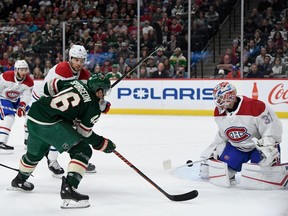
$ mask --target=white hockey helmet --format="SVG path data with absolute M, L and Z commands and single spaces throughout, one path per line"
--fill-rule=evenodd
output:
M 14 71 L 15 81 L 20 82 L 24 80 L 29 72 L 29 67 L 26 61 L 24 60 L 17 60 L 14 65 Z M 25 69 L 27 70 L 23 70 L 19 71 L 19 69 Z M 24 72 L 26 73 L 23 73 Z
M 29 70 L 29 67 L 26 61 L 24 60 L 17 60 L 14 65 L 15 70 L 21 68 L 28 68 Z
M 213 95 L 214 101 L 219 112 L 221 114 L 225 111 L 232 102 L 236 101 L 237 90 L 236 90 L 235 86 L 228 82 L 222 82 L 216 86 L 213 90 Z
M 69 61 L 71 61 L 72 57 L 77 58 L 85 59 L 86 61 L 87 56 L 87 52 L 85 48 L 83 47 L 85 46 L 79 45 L 72 45 L 72 46 L 69 51 Z

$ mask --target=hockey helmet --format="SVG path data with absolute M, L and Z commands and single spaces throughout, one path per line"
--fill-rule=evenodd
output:
M 17 60 L 15 63 L 14 68 L 17 69 L 21 68 L 25 68 L 29 69 L 29 67 L 26 61 L 24 60 Z
M 15 81 L 20 82 L 22 82 L 26 77 L 29 72 L 29 67 L 26 61 L 24 60 L 17 60 L 14 65 L 14 73 Z M 20 69 L 22 70 L 19 70 Z
M 221 114 L 225 111 L 232 102 L 236 101 L 237 90 L 236 90 L 235 86 L 228 82 L 222 82 L 216 86 L 213 90 L 213 95 L 214 101 L 219 112 Z
M 94 74 L 92 75 L 91 75 L 87 82 L 87 85 L 89 89 L 96 93 L 98 90 L 102 89 L 104 94 L 105 95 L 109 94 L 111 90 L 111 84 L 109 79 L 95 74 Z
M 71 61 L 72 57 L 77 58 L 85 59 L 86 61 L 87 56 L 87 52 L 85 48 L 83 47 L 85 46 L 79 45 L 72 45 L 72 46 L 69 51 L 69 61 Z

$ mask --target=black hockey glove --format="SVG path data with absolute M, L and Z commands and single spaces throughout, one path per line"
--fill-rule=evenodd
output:
M 116 147 L 116 145 L 109 139 L 104 138 L 102 144 L 98 147 L 93 147 L 94 149 L 105 152 L 105 153 L 109 153 L 113 152 L 113 151 Z

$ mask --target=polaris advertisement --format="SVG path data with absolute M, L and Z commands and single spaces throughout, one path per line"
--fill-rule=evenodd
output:
M 109 95 L 105 97 L 111 104 L 110 114 L 141 114 L 174 115 L 213 115 L 213 111 L 215 107 L 212 94 L 213 93 L 213 89 L 218 83 L 227 81 L 232 83 L 236 88 L 238 94 L 261 100 L 270 105 L 281 118 L 288 118 L 288 79 L 246 80 L 231 80 L 209 79 L 191 79 L 187 80 L 167 79 L 163 80 L 159 79 L 155 80 L 151 79 L 146 80 L 130 79 L 123 79 L 114 87 Z M 42 81 L 35 81 L 35 88 L 37 88 Z M 111 84 L 114 83 L 112 79 Z

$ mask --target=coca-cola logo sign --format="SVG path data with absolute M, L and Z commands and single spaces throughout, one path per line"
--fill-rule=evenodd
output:
M 268 102 L 271 104 L 276 104 L 287 103 L 288 105 L 288 89 L 285 89 L 283 83 L 276 85 L 271 91 L 268 96 Z

